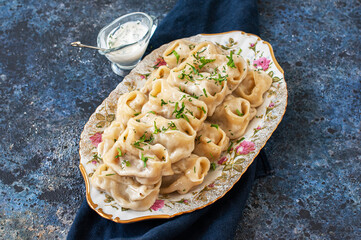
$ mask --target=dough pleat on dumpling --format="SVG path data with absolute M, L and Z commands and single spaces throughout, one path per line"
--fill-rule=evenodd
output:
M 177 66 L 183 62 L 188 56 L 191 51 L 191 47 L 192 43 L 187 41 L 181 40 L 176 40 L 171 46 L 166 49 L 166 50 L 163 54 L 163 58 L 164 60 L 167 64 L 169 68 L 173 68 Z
M 195 149 L 194 149 L 193 153 L 198 155 L 207 157 L 210 161 L 214 161 L 218 160 L 220 156 L 222 151 L 226 150 L 229 142 L 229 139 L 224 131 L 217 125 L 213 125 L 206 122 L 201 130 L 197 134 L 195 145 Z
M 195 46 L 193 50 L 191 51 L 189 55 L 192 56 L 197 54 L 197 52 L 199 56 L 207 56 L 215 54 L 221 54 L 223 51 L 213 43 L 209 41 L 205 41 L 195 45 Z
M 188 94 L 202 101 L 207 105 L 208 111 L 208 116 L 212 115 L 216 107 L 222 102 L 225 97 L 227 93 L 227 81 L 216 81 L 207 78 L 212 76 L 207 72 L 200 72 L 196 70 L 194 65 L 187 63 L 183 63 L 177 68 L 172 69 L 170 74 L 167 80 L 168 80 L 169 85 L 179 89 L 183 92 Z
M 181 194 L 187 193 L 193 187 L 198 185 L 203 182 L 205 176 L 208 172 L 210 167 L 210 161 L 205 157 L 200 157 L 194 154 L 191 155 L 191 156 L 180 161 L 172 165 L 173 170 L 174 169 L 175 174 L 171 176 L 167 176 L 163 177 L 162 182 L 160 193 L 163 194 L 171 193 L 176 191 Z
M 147 210 L 152 206 L 158 195 L 161 182 L 162 181 L 158 181 L 157 183 L 149 185 L 142 184 L 136 181 L 133 177 L 123 176 L 119 175 L 108 166 L 102 163 L 97 169 L 91 178 L 91 182 L 97 189 L 105 191 L 110 194 L 119 205 L 125 208 L 140 210 Z
M 249 101 L 251 105 L 251 107 L 257 107 L 261 105 L 264 101 L 264 94 L 270 87 L 272 83 L 272 79 L 269 75 L 262 71 L 258 71 L 252 68 L 249 68 L 247 74 L 247 75 L 240 85 L 238 87 L 232 94 L 238 97 L 241 97 Z
M 97 151 L 99 156 L 101 157 L 110 149 L 111 149 L 114 144 L 118 139 L 125 129 L 125 127 L 123 123 L 117 121 L 113 121 L 109 127 L 105 129 L 103 134 L 102 135 L 102 142 L 99 143 L 97 147 Z
M 249 123 L 257 113 L 256 109 L 251 107 L 249 102 L 242 98 L 236 97 L 232 95 L 229 95 L 222 104 L 218 106 L 213 116 L 210 117 L 209 120 L 212 123 L 218 124 L 225 132 L 227 136 L 231 139 L 235 139 L 241 137 L 244 133 Z
M 189 122 L 192 127 L 196 130 L 200 129 L 207 116 L 207 106 L 204 102 L 192 97 L 189 94 L 179 91 L 179 89 L 170 86 L 166 80 L 162 79 L 157 81 L 152 85 L 152 89 L 149 94 L 149 101 L 144 105 L 142 109 L 142 113 L 154 112 L 154 113 L 169 119 L 173 119 L 182 118 Z
M 152 86 L 155 81 L 159 79 L 167 79 L 168 75 L 169 77 L 170 70 L 168 67 L 164 66 L 161 66 L 153 72 L 148 76 L 148 79 L 145 84 L 141 90 L 144 94 L 149 95 L 149 93 L 152 89 Z
M 145 94 L 139 91 L 134 91 L 127 93 L 120 96 L 118 101 L 116 115 L 116 121 L 120 122 L 124 125 L 126 126 L 130 118 L 134 117 L 135 115 L 141 111 L 143 105 L 147 102 L 147 98 Z

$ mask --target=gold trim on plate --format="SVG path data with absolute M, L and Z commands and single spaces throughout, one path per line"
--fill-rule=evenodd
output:
M 127 220 L 120 220 L 119 217 L 113 218 L 113 215 L 104 213 L 103 208 L 96 208 L 99 206 L 93 202 L 90 196 L 90 182 L 84 167 L 81 162 L 79 166 L 82 175 L 84 179 L 86 188 L 86 198 L 89 206 L 101 216 L 109 220 L 111 220 L 117 223 L 131 223 L 151 219 L 168 219 L 177 216 L 195 211 L 206 207 L 212 204 L 221 198 L 233 188 L 236 183 L 240 180 L 243 175 L 247 170 L 269 139 L 273 134 L 282 120 L 285 114 L 287 106 L 288 99 L 288 95 L 287 86 L 284 76 L 284 71 L 279 64 L 276 59 L 271 44 L 263 40 L 257 35 L 235 30 L 236 31 L 230 31 L 221 33 L 211 34 L 199 34 L 206 36 L 217 35 L 221 35 L 236 32 L 242 32 L 240 33 L 250 36 L 256 36 L 258 41 L 262 41 L 264 43 L 269 47 L 272 59 L 276 66 L 278 70 L 282 73 L 286 87 L 286 97 L 285 108 L 281 117 L 279 121 L 274 129 L 258 152 L 238 178 L 231 187 L 226 190 L 223 194 L 214 200 L 208 203 L 197 208 L 186 211 L 181 212 L 171 215 L 165 215 L 167 214 L 159 215 L 151 215 L 139 217 Z M 81 159 L 80 151 L 79 149 L 80 161 Z M 80 143 L 82 140 L 80 138 Z

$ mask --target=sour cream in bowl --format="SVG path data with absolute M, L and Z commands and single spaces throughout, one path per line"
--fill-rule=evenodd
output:
M 137 12 L 125 15 L 115 20 L 110 24 L 104 27 L 98 34 L 98 47 L 107 49 L 107 51 L 99 51 L 99 53 L 106 56 L 112 63 L 112 68 L 115 73 L 119 75 L 123 75 L 122 70 L 129 70 L 135 67 L 143 55 L 148 45 L 150 38 L 156 27 L 156 24 L 152 17 L 142 12 Z

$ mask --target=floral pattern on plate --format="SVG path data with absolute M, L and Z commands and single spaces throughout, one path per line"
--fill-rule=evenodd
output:
M 211 168 L 203 183 L 184 195 L 174 194 L 160 195 L 158 200 L 146 211 L 134 211 L 120 207 L 111 196 L 92 187 L 89 180 L 98 165 L 102 163 L 102 159 L 97 156 L 96 147 L 101 141 L 101 135 L 104 130 L 115 118 L 117 100 L 121 94 L 141 88 L 152 71 L 165 63 L 161 55 L 169 44 L 164 45 L 144 58 L 102 103 L 91 116 L 81 135 L 80 146 L 80 168 L 86 184 L 86 196 L 89 205 L 103 217 L 121 223 L 126 223 L 155 218 L 169 218 L 208 206 L 225 195 L 241 177 L 278 126 L 285 112 L 287 103 L 287 89 L 282 69 L 278 64 L 275 58 L 270 44 L 262 40 L 258 36 L 238 31 L 217 34 L 203 34 L 194 36 L 186 39 L 194 42 L 211 41 L 215 43 L 223 49 L 242 55 L 250 66 L 254 66 L 259 71 L 265 71 L 274 81 L 266 94 L 264 103 L 257 110 L 257 115 L 250 123 L 243 137 L 239 139 L 231 141 L 227 150 L 216 162 L 211 164 Z

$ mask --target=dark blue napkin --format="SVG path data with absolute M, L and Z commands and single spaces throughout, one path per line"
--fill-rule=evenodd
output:
M 259 34 L 258 17 L 258 12 L 256 0 L 179 0 L 174 7 L 163 20 L 155 32 L 151 40 L 148 48 L 146 54 L 164 44 L 176 39 L 188 37 L 202 33 L 220 33 L 235 30 L 239 30 L 250 33 Z
M 211 205 L 199 210 L 170 219 L 157 219 L 125 224 L 119 224 L 103 218 L 90 208 L 85 199 L 77 214 L 73 224 L 68 234 L 68 239 L 184 239 L 232 239 L 242 215 L 247 199 L 255 178 L 268 175 L 271 169 L 263 149 L 236 185 L 222 198 Z M 187 37 L 201 33 L 217 33 L 234 30 L 240 30 L 251 33 L 258 34 L 258 16 L 256 0 L 210 0 L 206 1 L 198 0 L 179 0 L 175 6 L 161 23 L 153 36 L 148 48 L 147 53 L 167 42 L 177 39 Z

